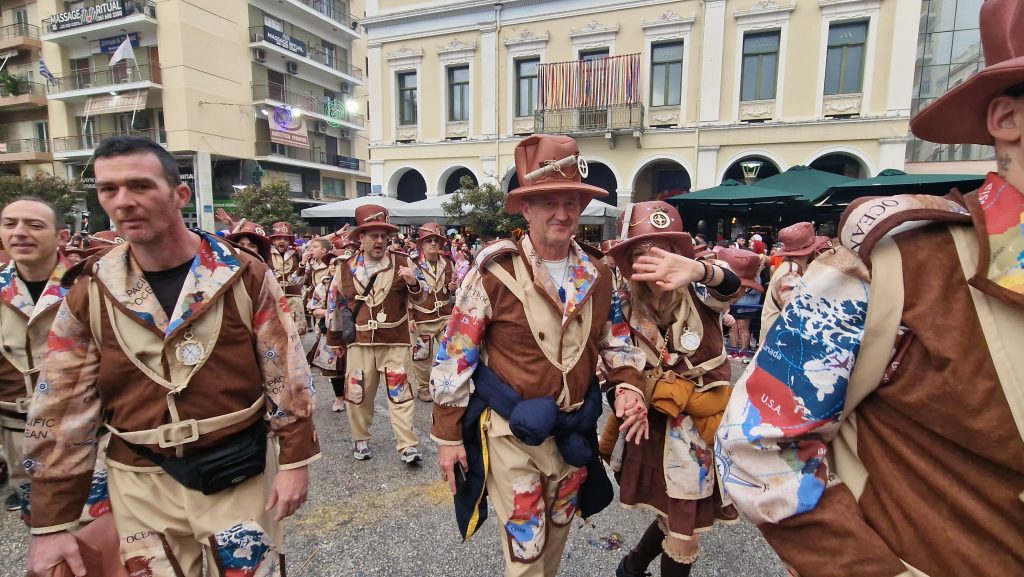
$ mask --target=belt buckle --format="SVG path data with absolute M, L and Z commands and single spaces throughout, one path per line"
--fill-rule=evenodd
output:
M 15 400 L 16 410 L 18 413 L 25 414 L 29 413 L 29 409 L 31 402 L 31 398 L 27 397 L 20 397 Z
M 378 326 L 377 320 L 371 319 L 367 321 L 367 326 L 369 330 L 373 331 L 377 330 Z
M 170 448 L 196 441 L 199 439 L 199 432 L 198 421 L 195 419 L 188 419 L 188 420 L 162 425 L 156 428 L 158 436 L 158 446 L 161 448 Z M 170 437 L 170 432 L 187 429 L 188 433 L 186 437 L 180 440 L 175 440 Z

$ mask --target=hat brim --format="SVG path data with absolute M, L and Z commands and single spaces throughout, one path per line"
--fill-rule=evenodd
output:
M 749 288 L 759 293 L 764 293 L 764 287 L 759 283 L 751 279 L 741 278 L 741 285 Z
M 385 230 L 389 232 L 399 232 L 399 227 L 390 223 L 380 222 L 372 222 L 350 229 L 349 234 L 352 238 L 357 238 L 368 230 L 377 229 Z
M 228 234 L 223 237 L 236 245 L 240 239 L 247 236 L 257 247 L 258 254 L 265 262 L 269 263 L 271 259 L 271 242 L 269 239 L 274 237 L 264 237 L 254 232 L 240 232 L 238 233 Z
M 544 182 L 532 185 L 521 186 L 510 192 L 505 200 L 504 211 L 509 214 L 522 213 L 522 201 L 525 197 L 554 192 L 562 193 L 569 192 L 578 192 L 582 195 L 588 197 L 587 202 L 581 202 L 581 213 L 590 200 L 596 198 L 603 198 L 608 196 L 608 192 L 598 187 L 583 183 L 558 181 Z
M 1007 89 L 1024 81 L 1024 55 L 988 67 L 938 98 L 918 113 L 911 121 L 910 126 L 913 134 L 924 140 L 937 143 L 991 145 L 994 141 L 987 129 L 987 113 L 990 102 Z
M 813 253 L 819 250 L 829 244 L 831 240 L 829 237 L 821 236 L 817 236 L 814 241 L 809 246 L 792 251 L 780 250 L 775 253 L 775 256 L 784 257 L 790 257 L 805 256 Z
M 276 234 L 272 234 L 265 237 L 271 241 L 272 241 L 277 238 L 286 238 L 294 240 L 297 237 L 293 234 L 288 235 Z
M 443 242 L 447 240 L 445 237 L 439 234 L 431 234 L 417 238 L 416 243 L 418 245 L 424 241 L 431 238 L 436 238 Z
M 676 253 L 691 259 L 695 257 L 692 238 L 687 232 L 664 232 L 643 234 L 624 240 L 609 250 L 606 254 L 611 256 L 622 273 L 627 278 L 631 278 L 633 272 L 630 254 L 633 245 L 644 240 L 661 240 L 668 241 L 673 247 Z

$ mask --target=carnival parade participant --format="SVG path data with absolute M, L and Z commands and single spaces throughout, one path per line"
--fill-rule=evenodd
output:
M 293 514 L 307 497 L 308 464 L 320 456 L 312 420 L 313 392 L 309 370 L 283 292 L 269 269 L 256 258 L 209 234 L 187 230 L 180 211 L 190 200 L 191 190 L 180 182 L 175 160 L 162 146 L 144 138 L 126 136 L 107 139 L 94 152 L 98 200 L 127 242 L 90 258 L 75 270 L 81 275 L 65 297 L 51 329 L 43 369 L 32 400 L 25 440 L 25 464 L 33 483 L 32 538 L 28 559 L 29 576 L 46 576 L 57 563 L 66 562 L 77 576 L 85 573 L 76 539 L 70 532 L 89 493 L 95 451 L 94 434 L 104 422 L 112 434 L 107 459 L 111 502 L 121 542 L 121 559 L 130 573 L 167 577 L 200 575 L 204 563 L 248 574 L 283 575 L 281 520 Z
M 779 232 L 779 239 L 783 246 L 773 255 L 783 259 L 774 270 L 766 292 L 761 315 L 761 324 L 758 344 L 763 343 L 771 327 L 791 298 L 808 266 L 818 253 L 832 248 L 831 240 L 824 236 L 816 236 L 811 222 L 800 222 L 785 228 Z
M 289 307 L 296 327 L 301 335 L 305 334 L 307 328 L 302 295 L 303 291 L 302 279 L 303 269 L 299 252 L 294 245 L 295 239 L 292 223 L 286 222 L 277 222 L 272 226 L 271 233 L 268 237 L 272 245 L 270 264 L 277 280 L 287 297 Z
M 271 263 L 272 246 L 269 240 L 266 236 L 264 228 L 258 224 L 248 221 L 244 221 L 239 223 L 234 232 L 226 234 L 224 238 L 229 240 L 257 255 L 268 265 Z
M 723 508 L 714 473 L 713 453 L 714 433 L 730 394 L 730 368 L 725 353 L 720 319 L 729 302 L 740 290 L 741 280 L 731 271 L 718 265 L 694 260 L 692 237 L 683 231 L 681 218 L 675 208 L 661 200 L 628 205 L 622 220 L 621 242 L 609 250 L 628 282 L 628 298 L 622 306 L 634 343 L 645 353 L 644 398 L 649 408 L 647 435 L 637 444 L 630 443 L 629 433 L 621 434 L 611 464 L 618 474 L 621 500 L 624 507 L 646 509 L 656 516 L 636 547 L 621 561 L 616 571 L 616 577 L 645 576 L 648 565 L 660 554 L 660 574 L 665 577 L 688 576 L 699 554 L 699 533 L 710 529 L 716 519 L 736 520 L 736 510 Z M 690 282 L 674 290 L 664 290 L 654 283 L 633 280 L 633 263 L 655 247 L 677 254 L 687 261 Z
M 1014 0 L 987 0 L 980 9 L 980 31 L 986 67 L 925 107 L 910 123 L 916 137 L 937 143 L 994 145 L 998 172 L 989 173 L 981 189 L 962 195 L 955 190 L 945 197 L 913 195 L 859 199 L 850 205 L 840 222 L 840 247 L 818 256 L 808 268 L 795 295 L 772 326 L 759 353 L 737 385 L 718 433 L 719 466 L 728 493 L 742 513 L 756 525 L 793 573 L 803 576 L 956 576 L 989 577 L 1024 574 L 1024 355 L 1020 354 L 1024 328 L 1024 82 L 1024 3 Z
M 335 397 L 332 407 L 332 412 L 341 412 L 345 410 L 344 389 L 345 361 L 345 348 L 330 347 L 327 342 L 327 316 L 330 308 L 329 291 L 337 266 L 344 266 L 340 259 L 338 265 L 333 262 L 336 257 L 332 254 L 321 255 L 322 261 L 327 263 L 324 268 L 325 274 L 320 276 L 317 286 L 313 287 L 306 307 L 314 321 L 314 329 L 317 336 L 315 343 L 307 355 L 310 365 L 320 370 L 322 376 L 329 378 Z
M 606 196 L 605 190 L 582 183 L 577 166 L 582 163 L 576 141 L 566 136 L 536 135 L 521 141 L 515 149 L 516 169 L 521 186 L 506 197 L 505 212 L 524 214 L 530 232 L 518 242 L 503 240 L 485 246 L 458 291 L 457 302 L 431 374 L 431 392 L 435 402 L 431 436 L 438 442 L 440 472 L 455 496 L 457 524 L 464 537 L 469 538 L 487 515 L 485 488 L 504 531 L 502 542 L 507 576 L 556 576 L 570 527 L 576 514 L 587 516 L 603 509 L 613 498 L 612 488 L 596 453 L 596 423 L 603 407 L 594 374 L 599 356 L 608 368 L 608 386 L 616 388 L 615 407 L 627 430 L 644 422 L 646 410 L 639 389 L 643 355 L 630 341 L 621 310 L 613 294 L 610 271 L 600 262 L 601 253 L 573 241 L 583 207 L 593 198 Z
M 418 397 L 421 401 L 432 402 L 429 390 L 429 376 L 436 352 L 436 348 L 444 334 L 452 308 L 451 301 L 456 288 L 453 263 L 440 253 L 445 241 L 443 229 L 436 223 L 428 223 L 419 227 L 417 243 L 418 255 L 414 260 L 416 277 L 427 286 L 423 302 L 412 304 L 412 316 L 410 329 L 413 335 L 411 354 L 411 366 Z
M 374 400 L 383 374 L 389 415 L 395 436 L 400 459 L 410 465 L 421 463 L 422 457 L 417 447 L 419 441 L 413 429 L 414 410 L 413 395 L 405 366 L 410 350 L 409 306 L 423 301 L 426 285 L 418 281 L 412 270 L 413 265 L 406 255 L 386 249 L 389 235 L 399 229 L 389 222 L 387 209 L 376 205 L 363 205 L 355 210 L 356 227 L 349 232 L 350 237 L 361 239 L 361 249 L 338 266 L 330 291 L 335 303 L 328 324 L 328 343 L 332 346 L 347 346 L 346 357 L 345 397 L 348 404 L 348 416 L 353 442 L 353 457 L 358 461 L 372 458 L 369 440 L 374 411 Z M 351 311 L 354 328 L 354 341 L 345 343 L 342 311 L 346 308 Z

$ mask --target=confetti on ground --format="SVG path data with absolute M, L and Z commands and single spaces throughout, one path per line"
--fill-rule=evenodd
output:
M 588 540 L 589 544 L 596 548 L 603 550 L 611 551 L 620 549 L 623 545 L 622 539 L 620 535 L 616 533 L 611 533 L 610 535 L 603 537 Z

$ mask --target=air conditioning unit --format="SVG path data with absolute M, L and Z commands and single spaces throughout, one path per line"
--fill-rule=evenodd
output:
M 351 139 L 352 137 L 352 131 L 349 129 L 341 129 L 340 134 L 340 138 L 343 139 Z
M 311 190 L 311 195 L 313 199 L 318 200 L 322 199 L 322 192 L 319 190 Z
M 253 60 L 257 62 L 261 62 L 261 63 L 266 61 L 266 53 L 264 49 L 260 48 L 254 48 L 252 55 Z
M 315 125 L 315 132 L 321 134 L 326 134 L 329 127 L 327 123 L 322 121 L 318 121 Z
M 351 94 L 351 85 L 350 83 L 346 81 L 342 81 L 340 84 L 340 92 L 344 94 Z
M 286 67 L 288 74 L 298 74 L 298 65 L 296 62 L 288 61 Z

